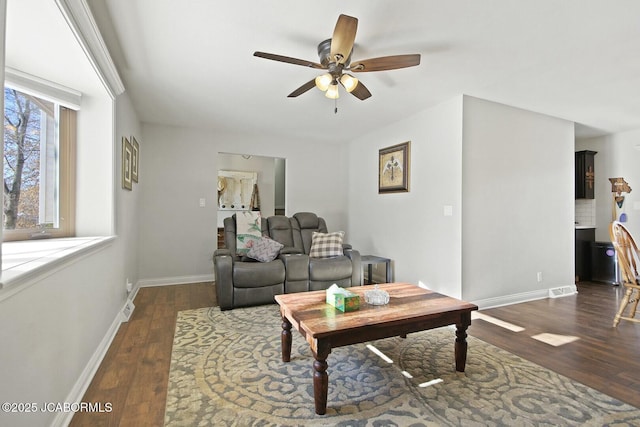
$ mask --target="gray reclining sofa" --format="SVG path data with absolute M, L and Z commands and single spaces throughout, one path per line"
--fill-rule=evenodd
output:
M 239 307 L 274 303 L 274 296 L 278 294 L 326 289 L 334 283 L 342 287 L 361 286 L 362 277 L 360 253 L 347 244 L 343 244 L 343 255 L 327 257 L 315 257 L 310 255 L 314 232 L 328 233 L 325 220 L 313 213 L 301 212 L 290 217 L 279 215 L 261 219 L 261 234 L 283 245 L 275 259 L 261 262 L 236 253 L 236 220 L 235 215 L 224 220 L 224 239 L 226 248 L 216 250 L 213 257 L 216 285 L 217 300 L 221 309 L 226 310 Z

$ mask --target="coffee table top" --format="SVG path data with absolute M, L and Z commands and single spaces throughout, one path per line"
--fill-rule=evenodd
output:
M 454 319 L 462 313 L 479 309 L 476 305 L 424 289 L 416 285 L 405 283 L 389 283 L 376 285 L 390 294 L 390 300 L 387 305 L 377 306 L 367 304 L 364 300 L 364 292 L 373 289 L 375 285 L 349 287 L 348 290 L 360 296 L 360 310 L 344 313 L 326 303 L 326 291 L 316 291 L 276 295 L 275 300 L 280 306 L 281 312 L 292 324 L 295 328 L 306 336 L 307 340 L 329 337 L 338 333 L 343 334 L 350 331 L 356 332 L 364 327 L 373 329 L 377 325 L 397 325 L 400 329 L 404 325 L 430 321 L 438 317 Z

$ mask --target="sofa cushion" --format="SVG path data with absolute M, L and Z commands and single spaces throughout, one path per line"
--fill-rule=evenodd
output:
M 314 232 L 328 233 L 325 221 L 313 213 L 307 212 L 295 213 L 291 221 L 297 229 L 298 233 L 293 233 L 299 237 L 295 246 L 302 248 L 305 254 L 310 254 L 312 242 L 312 236 Z
M 261 262 L 267 262 L 272 261 L 278 256 L 279 252 L 284 246 L 284 245 L 267 237 L 263 237 L 259 240 L 255 241 L 252 247 L 248 250 L 247 256 Z
M 351 260 L 346 255 L 333 258 L 310 258 L 309 267 L 309 282 L 323 282 L 328 283 L 342 281 L 345 279 L 351 279 L 353 268 Z M 342 286 L 342 283 L 337 283 L 341 286 Z
M 279 259 L 274 261 L 262 263 L 260 262 L 233 262 L 233 277 L 234 281 L 233 286 L 236 288 L 256 288 L 284 283 L 285 277 L 285 270 L 284 265 Z
M 337 232 L 325 233 L 313 232 L 312 237 L 312 242 L 309 257 L 314 258 L 329 258 L 344 255 L 343 246 L 344 231 L 339 231 Z
M 260 240 L 262 236 L 261 225 L 262 225 L 261 216 L 259 211 L 243 211 L 236 214 L 236 252 L 241 255 L 247 254 L 256 241 Z

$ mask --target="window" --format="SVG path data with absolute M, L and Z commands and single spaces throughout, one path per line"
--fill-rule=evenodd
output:
M 74 163 L 76 123 L 76 112 L 55 102 L 5 86 L 4 91 L 4 181 L 3 230 L 4 240 L 24 240 L 37 238 L 74 236 L 74 201 L 75 167 Z

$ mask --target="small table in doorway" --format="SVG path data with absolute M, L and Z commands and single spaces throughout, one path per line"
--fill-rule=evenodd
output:
M 372 268 L 374 264 L 386 263 L 386 271 L 385 280 L 383 283 L 392 283 L 391 272 L 391 261 L 390 259 L 373 255 L 362 255 L 361 258 L 362 267 L 367 266 L 367 281 L 363 284 L 373 284 L 373 277 L 372 279 L 373 268 Z

